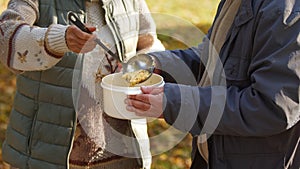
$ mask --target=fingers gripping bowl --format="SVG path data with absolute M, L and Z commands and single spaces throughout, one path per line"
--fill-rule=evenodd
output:
M 133 95 L 142 93 L 140 89 L 140 86 L 155 86 L 159 87 L 164 85 L 164 83 L 163 79 L 160 75 L 154 74 L 147 80 L 142 83 L 139 84 L 132 87 L 129 87 L 129 83 L 123 78 L 122 79 L 123 74 L 121 73 L 115 73 L 105 76 L 102 80 L 101 85 L 103 89 L 104 110 L 106 114 L 112 117 L 120 119 L 138 119 L 143 118 L 143 117 L 135 115 L 135 113 L 127 111 L 126 109 L 126 105 L 124 102 L 125 98 L 126 100 L 127 95 Z

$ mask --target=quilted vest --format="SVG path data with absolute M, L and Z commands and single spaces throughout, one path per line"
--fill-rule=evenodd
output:
M 6 139 L 3 145 L 3 160 L 15 167 L 27 169 L 63 169 L 68 168 L 68 157 L 70 153 L 76 124 L 76 114 L 73 107 L 72 94 L 72 80 L 75 62 L 76 64 L 77 55 L 71 52 L 66 54 L 60 62 L 52 68 L 44 71 L 39 71 L 27 72 L 17 75 L 17 88 L 13 108 L 11 112 L 9 124 L 7 128 Z M 72 11 L 78 14 L 84 23 L 85 5 L 85 0 L 39 0 L 39 9 L 40 15 L 39 19 L 36 23 L 37 26 L 46 27 L 53 23 L 57 23 L 65 25 L 68 24 L 66 18 L 68 11 Z M 126 7 L 127 2 L 120 6 L 121 1 L 107 0 L 103 2 L 106 15 L 106 22 L 113 21 L 116 14 L 112 11 L 120 11 L 127 12 Z M 112 23 L 107 23 L 112 30 L 116 42 L 120 42 L 116 46 L 118 50 L 119 54 L 125 53 L 124 41 L 118 40 L 122 38 L 117 30 L 119 25 Z M 117 5 L 119 9 L 114 9 L 113 5 Z M 132 29 L 138 30 L 138 26 Z M 135 5 L 136 0 L 133 0 Z

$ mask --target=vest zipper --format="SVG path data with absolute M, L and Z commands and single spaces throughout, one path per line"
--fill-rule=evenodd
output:
M 28 147 L 27 152 L 29 155 L 30 157 L 31 155 L 32 140 L 34 132 L 35 125 L 36 127 L 36 122 L 38 111 L 39 106 L 38 103 L 38 97 L 40 89 L 40 82 L 39 84 L 38 91 L 36 96 L 34 98 L 34 109 L 35 113 L 33 118 L 32 120 L 32 124 L 30 132 L 31 132 L 29 137 L 28 140 Z M 40 73 L 40 80 L 41 78 L 41 74 L 43 73 Z
M 34 104 L 35 104 L 34 108 L 35 112 L 34 116 L 32 120 L 32 124 L 30 132 L 30 136 L 28 138 L 28 144 L 26 152 L 30 155 L 31 155 L 31 149 L 32 141 L 33 133 L 34 133 L 33 131 L 35 126 L 37 115 L 38 106 L 37 104 L 37 100 L 36 98 L 38 97 L 35 97 L 34 100 Z

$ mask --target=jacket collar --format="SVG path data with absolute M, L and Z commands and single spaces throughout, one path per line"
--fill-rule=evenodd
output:
M 253 15 L 252 0 L 242 0 L 242 3 L 238 13 L 235 19 L 235 20 L 234 24 L 238 27 L 244 24 L 253 18 L 254 14 Z

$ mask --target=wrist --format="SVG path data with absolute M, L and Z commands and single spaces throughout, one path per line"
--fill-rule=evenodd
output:
M 57 58 L 61 58 L 66 52 L 70 52 L 70 51 L 67 45 L 65 37 L 66 31 L 68 27 L 68 26 L 57 24 L 52 24 L 48 29 L 46 33 L 45 40 L 45 48 L 48 53 L 49 54 Z

